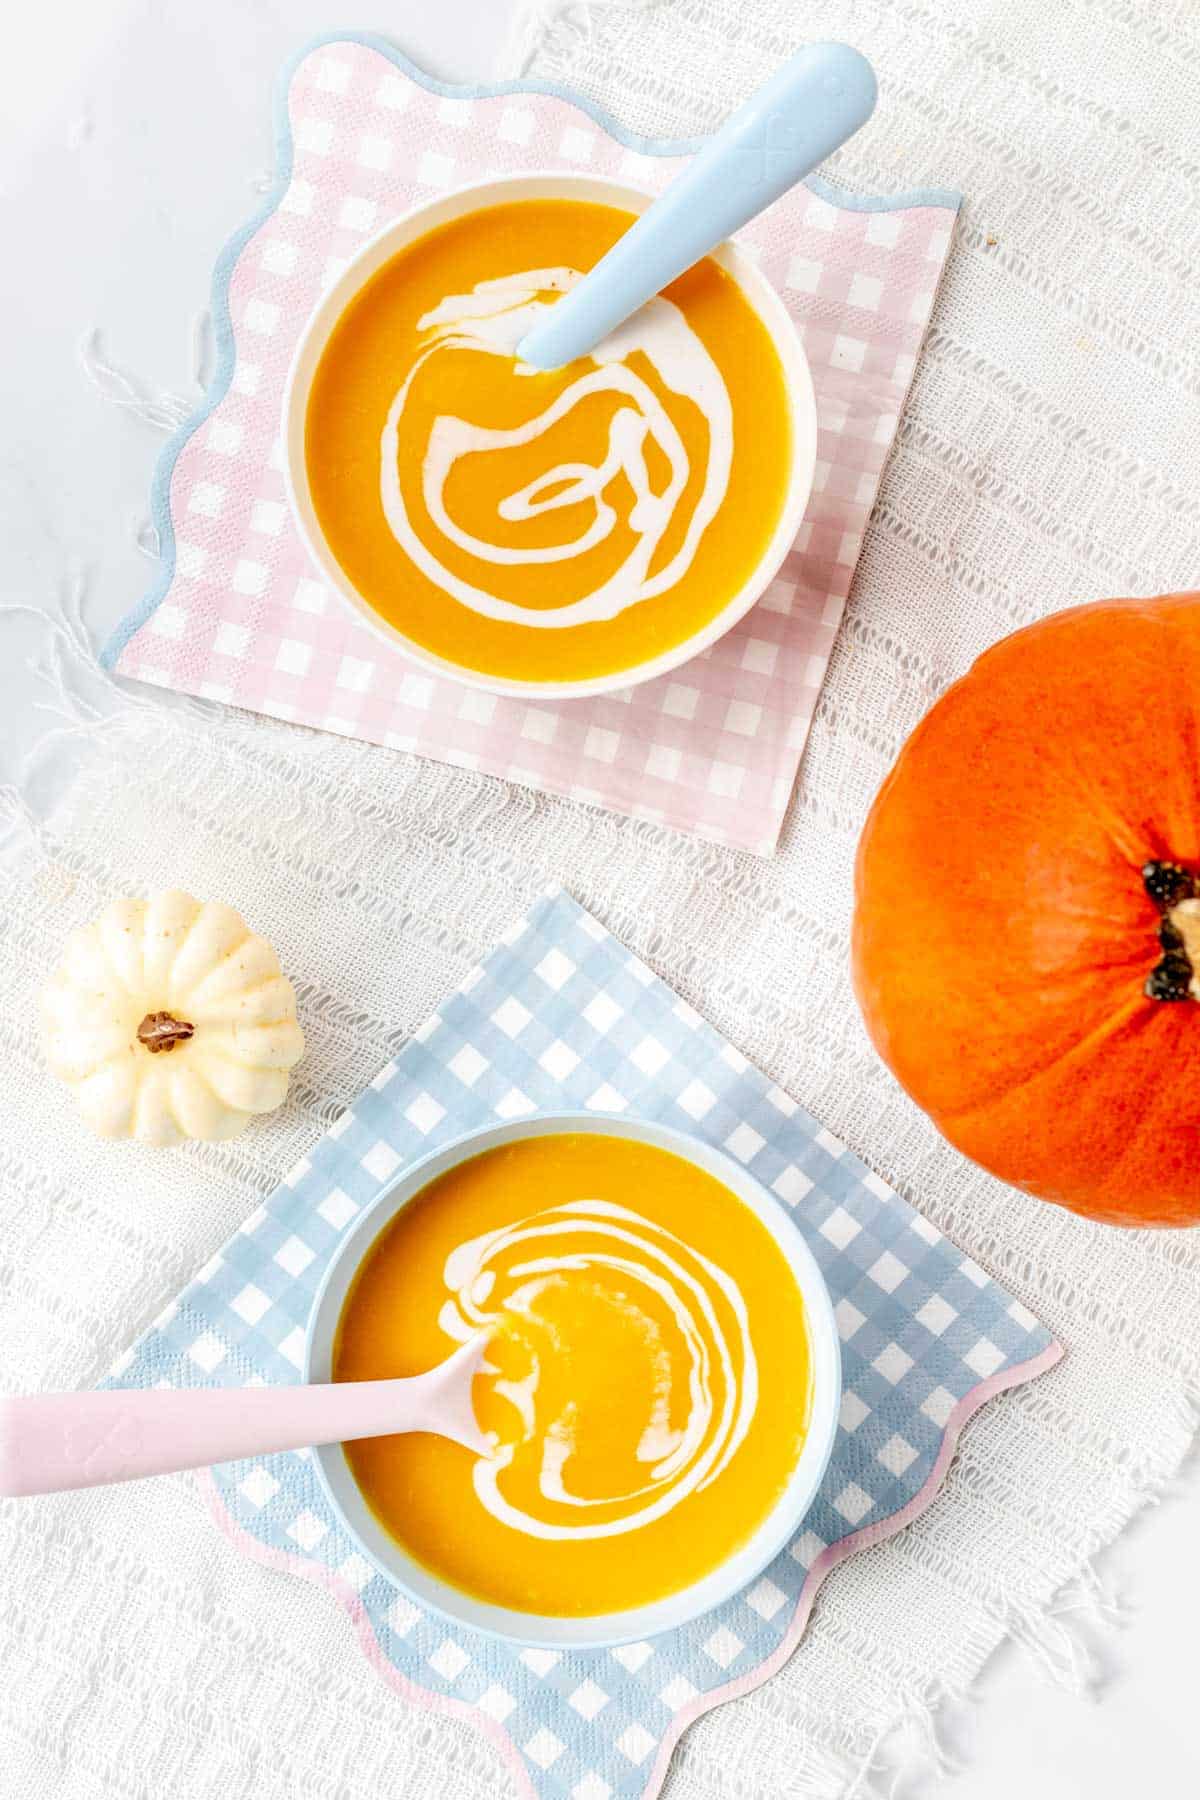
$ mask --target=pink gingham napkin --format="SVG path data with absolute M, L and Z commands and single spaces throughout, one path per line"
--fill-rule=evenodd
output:
M 370 233 L 439 191 L 477 179 L 538 169 L 590 170 L 658 191 L 678 172 L 688 147 L 634 143 L 578 101 L 540 88 L 449 89 L 428 80 L 380 42 L 342 38 L 318 44 L 292 64 L 280 108 L 280 184 L 264 214 L 225 249 L 215 280 L 219 367 L 204 408 L 165 450 L 154 501 L 164 560 L 159 582 L 106 647 L 104 662 L 124 675 L 477 770 L 763 854 L 774 851 L 881 474 L 909 385 L 952 233 L 958 196 L 939 192 L 885 203 L 849 199 L 816 180 L 780 200 L 738 238 L 781 293 L 802 335 L 815 383 L 820 430 L 816 482 L 806 519 L 777 578 L 745 620 L 710 650 L 670 675 L 615 696 L 551 704 L 495 697 L 422 672 L 368 631 L 318 579 L 290 522 L 278 445 L 283 386 L 295 342 L 320 293 Z

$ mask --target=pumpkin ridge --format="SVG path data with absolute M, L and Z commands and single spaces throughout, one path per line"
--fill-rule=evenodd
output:
M 96 920 L 91 926 L 87 927 L 84 934 L 99 953 L 104 962 L 105 968 L 117 990 L 128 998 L 136 999 L 139 989 L 130 986 L 123 973 L 111 955 L 103 933 L 100 929 L 100 920 Z
M 136 999 L 140 990 L 140 984 L 131 984 L 109 944 L 109 933 L 119 935 L 120 929 L 115 922 L 114 914 L 122 902 L 118 900 L 113 902 L 85 929 L 83 936 L 85 943 L 98 949 L 117 990 L 127 998 Z M 139 964 L 144 966 L 144 952 L 141 946 L 141 921 L 144 917 L 145 903 L 141 901 L 129 901 L 139 909 Z
M 209 902 L 198 902 L 191 920 L 176 946 L 170 962 L 165 972 L 164 985 L 169 991 L 172 987 L 177 964 L 207 909 Z M 247 926 L 247 935 L 253 935 Z
M 963 1153 L 1000 1178 L 1011 1182 L 1021 1190 L 1051 1201 L 1080 1216 L 1112 1224 L 1125 1225 L 1132 1223 L 1128 1210 L 1128 1193 L 1139 1191 L 1141 1180 L 1140 1161 L 1145 1149 L 1129 1134 L 1108 1155 L 1102 1180 L 1093 1188 L 1085 1203 L 1075 1191 L 1063 1190 L 1055 1192 L 1053 1181 L 1015 1176 L 1009 1171 L 1002 1174 L 983 1161 L 963 1141 L 957 1144 Z M 1193 1223 L 1184 1204 L 1174 1200 L 1164 1201 L 1160 1194 L 1145 1203 L 1145 1209 L 1136 1222 L 1146 1227 L 1178 1227 Z M 1105 1204 L 1115 1189 L 1115 1204 Z M 1122 1173 L 1130 1167 L 1133 1171 L 1127 1180 Z M 1139 1008 L 1135 1017 L 1146 1017 Z
M 972 688 L 976 672 L 985 667 L 999 678 L 1020 669 L 1030 636 L 1049 642 L 1051 636 L 1075 639 L 1077 622 L 1085 628 L 1102 620 L 1127 625 L 1153 645 L 1161 670 L 1158 684 L 1171 687 L 1171 705 L 1183 718 L 1185 744 L 1180 760 L 1192 769 L 1200 767 L 1200 738 L 1195 710 L 1190 703 L 1190 689 L 1180 670 L 1178 656 L 1171 654 L 1178 608 L 1168 602 L 1178 599 L 1193 605 L 1196 594 L 1151 599 L 1113 598 L 1062 609 L 1022 627 L 986 648 L 922 718 L 905 746 L 905 755 L 927 722 L 936 729 L 935 713 L 958 688 Z M 1055 737 L 1055 760 L 1060 769 L 1069 775 L 1072 799 L 1087 813 L 1117 858 L 1137 871 L 1149 858 L 1171 859 L 1168 848 L 1149 849 L 1145 820 L 1110 807 L 1106 793 L 1099 804 L 1091 775 L 1081 762 L 1074 737 L 1067 733 Z M 899 772 L 899 761 L 886 779 Z
M 1142 1010 L 1145 997 L 1140 986 L 1111 1013 L 1078 1038 L 1064 1054 L 1050 1058 L 1029 1070 L 1017 1081 L 995 1081 L 987 1097 L 970 1106 L 954 1109 L 939 1108 L 939 1118 L 955 1125 L 968 1122 L 995 1105 L 998 1100 L 1006 1101 L 1023 1092 L 1031 1090 L 1042 1080 L 1069 1068 L 1083 1056 L 1092 1054 L 1118 1033 L 1126 1030 Z
M 223 971 L 230 960 L 244 951 L 246 945 L 258 939 L 261 935 L 248 928 L 246 934 L 206 971 L 202 979 L 189 990 L 194 996 L 202 997 L 204 989 Z M 277 969 L 263 978 L 263 982 L 254 985 L 264 985 L 267 980 L 276 979 L 281 971 Z M 238 989 L 238 993 L 253 991 L 253 989 Z
M 235 1070 L 256 1072 L 287 1073 L 303 1053 L 302 1036 L 297 1025 L 297 1037 L 302 1040 L 295 1048 L 294 1056 L 289 1049 L 285 1054 L 287 1060 L 258 1061 L 252 1053 L 248 1059 L 235 1053 L 236 1046 L 232 1037 L 227 1035 L 214 1042 L 208 1039 L 203 1046 L 203 1062 L 211 1063 L 214 1059 Z M 290 1025 L 295 1022 L 289 1020 L 279 1022 Z
M 205 1046 L 208 1056 L 216 1056 L 235 1067 L 259 1070 L 268 1069 L 286 1071 L 299 1059 L 302 1034 L 293 1021 L 279 1021 L 280 1024 L 295 1031 L 295 1038 L 289 1042 L 287 1049 L 277 1052 L 277 1059 L 262 1060 L 256 1035 L 261 1031 L 265 1037 L 279 1035 L 277 1026 L 248 1027 L 249 1042 L 246 1033 L 234 1031 L 222 1040 L 211 1041 Z
M 1170 686 L 1171 704 L 1182 726 L 1179 760 L 1181 766 L 1193 770 L 1200 767 L 1200 737 L 1191 681 L 1184 676 L 1179 655 L 1164 654 L 1165 680 Z M 1160 645 L 1169 636 L 1175 636 L 1176 608 L 1164 608 L 1153 615 L 1160 631 Z M 1194 816 L 1186 821 L 1191 828 L 1189 835 L 1194 842 L 1200 842 L 1199 822 Z M 1177 821 L 1172 821 L 1177 833 L 1179 838 Z
M 246 1020 L 237 1015 L 206 1018 L 203 1024 L 207 1047 L 219 1051 L 221 1039 L 233 1042 L 272 1032 L 281 1026 L 294 1027 L 299 1031 L 299 1025 L 294 1015 L 285 1013 L 274 1019 L 258 1019 Z M 197 1034 L 202 1028 L 197 1023 Z
M 259 935 L 251 931 L 247 931 L 246 936 L 239 941 L 205 972 L 202 978 L 189 989 L 190 994 L 202 997 L 204 989 L 222 973 L 233 958 L 244 952 L 246 945 L 254 941 Z
M 128 1057 L 128 1045 L 122 1044 L 85 1068 L 81 1067 L 75 1079 L 84 1083 L 111 1065 L 121 1063 Z M 53 1073 L 59 1072 L 54 1063 L 48 1058 Z M 61 1080 L 67 1078 L 60 1075 Z
M 273 983 L 286 978 L 282 976 L 282 971 L 276 971 L 251 985 L 237 988 L 235 998 L 240 999 L 259 992 Z M 199 983 L 193 991 L 193 998 L 203 1004 L 203 989 L 207 982 L 207 976 L 205 982 Z M 218 972 L 214 969 L 213 973 Z
M 157 961 L 156 950 L 161 954 L 161 938 L 171 938 L 174 927 L 164 931 L 161 922 L 163 912 L 168 910 L 167 903 L 183 899 L 190 905 L 191 915 L 183 931 L 183 936 L 176 942 L 169 961 L 152 985 L 165 991 L 169 989 L 172 969 L 182 943 L 187 940 L 203 908 L 202 904 L 180 890 L 166 889 L 154 893 L 142 902 L 142 958 L 144 979 L 143 988 L 150 986 L 149 972 L 152 962 Z
M 1091 1022 L 1061 1047 L 1027 1044 L 1019 1075 L 1003 1076 L 990 1067 L 986 1091 L 952 1108 L 942 1099 L 934 1100 L 928 1086 L 918 1090 L 929 1074 L 913 1061 L 913 1051 L 889 1039 L 887 1051 L 877 1037 L 876 1045 L 907 1092 L 923 1106 L 935 1105 L 938 1119 L 948 1122 L 970 1118 L 1001 1097 L 1005 1099 L 1063 1067 L 1089 1046 L 1099 1046 L 1128 1025 L 1142 1005 L 1151 1011 L 1142 986 L 1159 952 L 1153 929 L 1155 910 L 1142 933 L 1132 926 L 1113 931 L 1088 956 L 1016 977 L 996 976 L 990 991 L 1008 1002 L 1035 997 L 1060 1019 L 1079 1015 L 1081 994 L 1101 983 L 1104 991 L 1093 1000 Z M 894 971 L 870 993 L 868 969 L 875 952 L 864 932 L 864 914 L 857 908 L 850 935 L 853 982 L 860 1006 L 878 1018 L 881 991 L 885 991 Z M 860 860 L 877 851 L 873 839 L 874 811 L 860 841 Z M 1139 866 L 1130 867 L 1121 858 L 1132 891 L 1144 895 Z M 1111 915 L 1099 907 L 1084 916 L 1099 925 L 1110 925 Z M 881 930 L 873 920 L 867 928 L 873 936 Z M 885 840 L 887 852 L 896 847 Z
M 197 1036 L 202 1031 L 209 1035 L 219 1032 L 270 1030 L 280 1025 L 295 1023 L 293 1015 L 287 1012 L 268 1018 L 245 1021 L 235 1012 L 223 1011 L 219 1014 L 195 1021 Z
M 222 1106 L 249 1114 L 274 1111 L 281 1103 L 289 1087 L 290 1066 L 260 1066 L 238 1062 L 215 1051 L 209 1051 L 206 1064 L 199 1065 L 196 1072 Z M 244 1099 L 230 1099 L 228 1086 L 223 1090 L 214 1079 L 213 1062 L 219 1063 L 235 1076 L 256 1078 L 259 1085 L 276 1095 L 258 1104 L 250 1104 Z
M 163 1104 L 163 1108 L 179 1139 L 183 1139 L 187 1136 L 182 1120 L 179 1115 L 175 1102 L 174 1083 L 167 1083 Z
M 138 1082 L 131 1098 L 129 1108 L 130 1136 L 143 1141 L 150 1139 L 160 1141 L 155 1133 L 143 1129 L 144 1122 L 148 1124 L 153 1120 L 155 1100 L 159 1098 L 160 1083 L 152 1078 Z M 178 1141 L 179 1127 L 169 1103 L 162 1106 L 174 1129 L 176 1136 L 164 1141 L 173 1142 Z
M 82 1077 L 76 1085 L 85 1117 L 89 1117 L 91 1110 L 92 1090 L 99 1087 L 103 1093 L 102 1079 L 106 1071 L 115 1063 L 119 1062 L 121 1058 L 111 1058 Z M 134 1107 L 133 1099 L 125 1100 L 122 1119 L 127 1125 L 133 1121 Z M 119 1128 L 111 1132 L 103 1130 L 101 1135 L 128 1135 Z
M 1080 760 L 1074 737 L 1067 733 L 1065 744 L 1072 780 L 1072 793 L 1077 805 L 1086 812 L 1119 860 L 1134 872 L 1135 883 L 1139 880 L 1141 867 L 1148 859 L 1144 821 L 1126 815 L 1111 805 L 1107 791 L 1098 799 L 1094 784 Z M 1077 613 L 1102 614 L 1127 621 L 1138 631 L 1147 632 L 1168 679 L 1174 686 L 1179 682 L 1174 660 L 1166 651 L 1165 636 L 1168 622 L 1160 613 L 1148 610 L 1146 601 L 1123 599 L 1097 602 L 1082 608 L 1068 608 L 1064 613 L 1050 616 L 1065 620 L 1065 629 L 1069 635 Z M 1056 757 L 1062 761 L 1065 742 L 1061 738 L 1055 745 Z M 1008 646 L 1024 634 L 1017 632 L 1012 639 L 1004 639 L 996 648 Z M 1026 629 L 1038 630 L 1036 624 Z
M 296 1023 L 295 991 L 287 977 L 279 971 L 252 988 L 236 988 L 210 999 L 194 994 L 187 1001 L 189 1015 L 198 1031 L 263 1030 Z M 269 1013 L 262 998 L 268 989 L 274 989 Z

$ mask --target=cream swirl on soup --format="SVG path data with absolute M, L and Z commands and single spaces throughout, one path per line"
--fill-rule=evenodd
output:
M 601 1128 L 520 1136 L 458 1162 L 405 1205 L 374 1242 L 349 1292 L 335 1341 L 334 1379 L 369 1379 L 419 1372 L 443 1363 L 452 1343 L 489 1331 L 488 1370 L 473 1383 L 475 1412 L 494 1449 L 482 1459 L 431 1433 L 398 1434 L 346 1444 L 344 1454 L 373 1514 L 419 1563 L 470 1594 L 520 1611 L 579 1616 L 621 1611 L 701 1580 L 749 1539 L 785 1490 L 807 1435 L 813 1368 L 803 1294 L 769 1225 L 725 1185 L 683 1156 Z
M 647 1217 L 614 1202 L 581 1199 L 545 1209 L 457 1246 L 444 1263 L 447 1298 L 438 1321 L 445 1334 L 464 1341 L 485 1329 L 499 1332 L 494 1391 L 512 1403 L 514 1431 L 497 1435 L 495 1454 L 474 1467 L 475 1494 L 494 1520 L 543 1540 L 618 1536 L 661 1518 L 720 1476 L 746 1437 L 758 1402 L 758 1374 L 745 1302 L 736 1282 L 717 1264 Z M 645 1376 L 635 1383 L 586 1372 L 589 1348 L 599 1338 L 621 1348 L 620 1366 Z
M 352 593 L 409 644 L 444 666 L 523 685 L 584 683 L 647 666 L 701 637 L 755 582 L 779 524 L 794 472 L 791 398 L 772 330 L 733 270 L 705 257 L 587 358 L 553 372 L 532 372 L 515 355 L 522 333 L 620 239 L 635 215 L 619 208 L 571 198 L 525 198 L 468 211 L 406 243 L 356 289 L 330 333 L 313 374 L 304 418 L 304 466 L 319 536 Z
M 684 577 L 728 489 L 733 453 L 733 413 L 723 374 L 677 305 L 656 297 L 594 349 L 587 372 L 577 377 L 546 406 L 519 425 L 501 430 L 446 412 L 435 417 L 421 456 L 421 500 L 437 533 L 471 557 L 495 565 L 564 564 L 586 557 L 623 523 L 634 539 L 625 557 L 591 589 L 555 607 L 525 607 L 449 567 L 406 501 L 400 477 L 400 448 L 412 386 L 431 360 L 449 351 L 467 350 L 512 360 L 514 377 L 534 374 L 516 360 L 516 345 L 548 305 L 582 277 L 574 268 L 554 266 L 481 281 L 466 293 L 450 295 L 419 318 L 423 346 L 389 409 L 380 444 L 380 496 L 388 525 L 402 549 L 423 573 L 457 601 L 489 619 L 555 630 L 614 619 L 630 607 L 671 590 Z M 545 470 L 503 495 L 495 512 L 509 526 L 583 504 L 591 513 L 583 531 L 552 544 L 526 544 L 469 530 L 454 519 L 446 490 L 463 458 L 498 455 L 539 442 L 591 396 L 605 394 L 615 399 L 601 460 L 548 460 Z M 659 385 L 696 407 L 704 420 L 706 444 L 702 481 L 695 492 L 691 454 L 657 390 L 629 360 L 641 354 Z M 669 556 L 658 556 L 683 507 L 690 507 L 681 539 Z M 622 475 L 632 499 L 623 521 L 611 495 Z M 647 452 L 652 448 L 667 468 L 665 485 L 655 485 Z

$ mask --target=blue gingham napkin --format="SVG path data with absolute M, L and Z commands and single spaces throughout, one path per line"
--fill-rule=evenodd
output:
M 844 1390 L 836 1448 L 817 1500 L 795 1540 L 751 1589 L 701 1619 L 655 1640 L 601 1652 L 520 1651 L 422 1612 L 357 1554 L 325 1505 L 308 1452 L 221 1466 L 210 1477 L 218 1521 L 249 1553 L 323 1583 L 352 1614 L 368 1656 L 410 1701 L 469 1715 L 491 1735 L 534 1800 L 606 1800 L 657 1793 L 676 1737 L 702 1710 L 763 1680 L 801 1637 L 818 1581 L 840 1557 L 897 1529 L 932 1500 L 963 1422 L 989 1395 L 1048 1368 L 1062 1353 L 1038 1320 L 781 1091 L 570 897 L 558 891 L 542 899 L 434 1015 L 111 1373 L 110 1386 L 193 1385 L 297 1381 L 302 1363 L 307 1315 L 320 1277 L 346 1226 L 410 1160 L 469 1128 L 542 1109 L 627 1110 L 693 1131 L 736 1156 L 776 1195 L 805 1234 L 832 1291 L 842 1344 Z

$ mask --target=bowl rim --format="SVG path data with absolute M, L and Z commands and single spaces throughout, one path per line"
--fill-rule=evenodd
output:
M 761 1219 L 783 1252 L 803 1297 L 812 1366 L 812 1404 L 809 1428 L 789 1482 L 761 1524 L 746 1542 L 700 1580 L 659 1599 L 615 1613 L 569 1616 L 529 1613 L 479 1600 L 446 1582 L 412 1558 L 373 1516 L 351 1473 L 340 1442 L 313 1448 L 317 1480 L 343 1532 L 369 1564 L 417 1605 L 454 1624 L 524 1647 L 561 1650 L 611 1648 L 671 1631 L 716 1608 L 751 1584 L 797 1534 L 824 1478 L 836 1438 L 842 1390 L 840 1341 L 830 1294 L 815 1257 L 783 1205 L 729 1153 L 688 1132 L 652 1120 L 590 1112 L 548 1111 L 473 1128 L 416 1160 L 360 1213 L 336 1247 L 314 1295 L 307 1326 L 302 1380 L 309 1383 L 330 1380 L 334 1337 L 349 1287 L 381 1230 L 431 1181 L 466 1160 L 500 1144 L 528 1137 L 580 1131 L 633 1138 L 676 1153 L 721 1181 Z
M 559 700 L 621 692 L 664 675 L 700 655 L 741 620 L 759 600 L 792 548 L 811 498 L 816 469 L 817 409 L 811 373 L 798 329 L 778 291 L 732 238 L 709 254 L 732 275 L 769 333 L 783 368 L 791 432 L 791 469 L 780 517 L 757 565 L 721 610 L 690 638 L 633 667 L 579 680 L 551 682 L 496 676 L 451 662 L 413 640 L 383 617 L 353 585 L 327 542 L 311 498 L 304 447 L 307 404 L 313 378 L 335 323 L 365 284 L 391 257 L 443 223 L 518 198 L 580 198 L 643 212 L 657 196 L 635 184 L 599 176 L 546 169 L 464 183 L 414 207 L 381 228 L 363 243 L 317 300 L 299 335 L 285 379 L 281 418 L 282 473 L 292 521 L 321 580 L 379 638 L 420 668 L 481 691 L 530 699 Z

